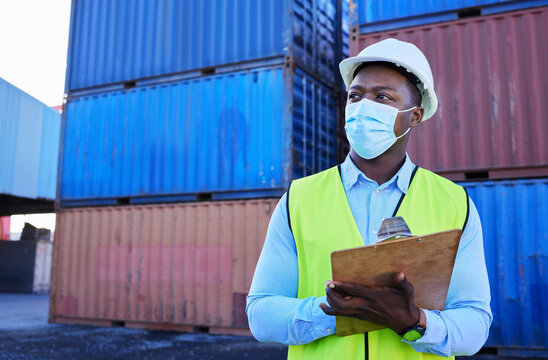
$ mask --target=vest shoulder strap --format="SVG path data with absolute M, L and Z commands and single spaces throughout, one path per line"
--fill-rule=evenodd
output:
M 418 235 L 423 235 L 429 233 L 454 229 L 464 229 L 468 218 L 469 210 L 469 199 L 466 191 L 463 187 L 428 170 L 422 168 L 418 168 L 411 180 L 407 194 L 402 197 L 394 215 L 403 217 L 410 227 L 413 234 Z

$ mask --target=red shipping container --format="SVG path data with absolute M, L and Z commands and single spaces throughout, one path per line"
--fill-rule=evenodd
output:
M 58 212 L 55 237 L 50 308 L 50 322 L 75 323 L 185 331 L 206 330 L 211 333 L 250 334 L 245 313 L 245 297 L 248 293 L 254 271 L 264 241 L 269 219 L 279 199 L 260 199 L 256 200 L 111 207 L 77 208 Z
M 371 34 L 357 35 L 357 28 L 352 31 L 350 47 L 351 56 L 355 55 L 366 46 L 389 37 L 414 43 L 423 51 L 429 60 L 434 74 L 435 88 L 439 101 L 438 113 L 411 133 L 408 151 L 415 163 L 456 180 L 484 177 L 495 178 L 541 176 L 548 176 L 548 142 L 544 139 L 548 131 L 548 70 L 548 6 L 533 9 L 465 19 L 461 20 Z
M 10 222 L 11 218 L 10 216 L 6 216 L 4 217 L 0 217 L 0 240 L 9 240 L 10 238 Z

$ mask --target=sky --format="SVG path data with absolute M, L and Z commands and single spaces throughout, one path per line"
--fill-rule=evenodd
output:
M 71 0 L 0 0 L 0 77 L 26 92 L 49 106 L 61 105 L 63 101 L 70 16 Z
M 71 2 L 70 0 L 0 0 L 0 77 L 26 92 L 49 106 L 61 105 L 63 102 Z M 29 222 L 38 227 L 44 227 L 54 230 L 55 224 L 55 214 L 37 214 L 33 215 L 12 215 L 10 231 L 16 233 L 21 232 L 25 221 Z

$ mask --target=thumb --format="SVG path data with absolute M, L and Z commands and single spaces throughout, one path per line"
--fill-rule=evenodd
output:
M 411 284 L 407 279 L 407 278 L 403 272 L 398 272 L 394 277 L 394 285 L 398 288 L 402 289 L 405 293 L 409 294 L 413 294 L 414 290 L 412 285 Z

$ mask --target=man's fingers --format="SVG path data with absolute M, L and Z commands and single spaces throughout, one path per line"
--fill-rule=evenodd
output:
M 343 297 L 343 294 L 339 293 L 336 288 L 331 287 L 327 287 L 329 288 L 326 288 L 326 293 L 328 296 L 330 295 L 334 297 L 341 298 Z
M 396 287 L 401 289 L 407 294 L 413 294 L 414 290 L 412 285 L 411 284 L 407 279 L 407 278 L 403 272 L 400 272 L 394 275 L 394 283 Z
M 360 289 L 358 289 L 363 287 L 361 286 L 347 282 L 342 282 L 330 281 L 327 283 L 328 289 L 332 290 L 341 295 L 341 297 L 354 296 L 359 296 L 360 294 Z
M 394 275 L 394 282 L 397 283 L 398 283 L 405 279 L 405 274 L 403 272 L 399 272 Z
M 334 310 L 324 303 L 321 303 L 319 306 L 324 313 L 328 315 L 334 316 L 336 314 Z

